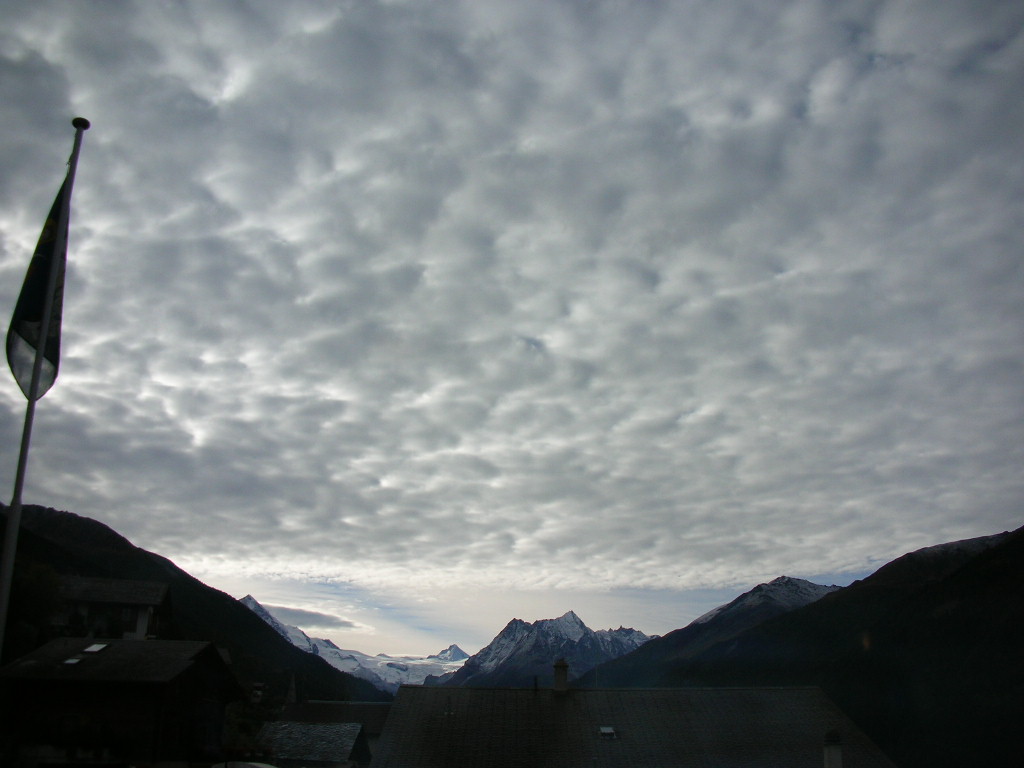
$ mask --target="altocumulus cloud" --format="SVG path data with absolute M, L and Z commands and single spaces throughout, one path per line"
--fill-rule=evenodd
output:
M 914 547 L 1016 527 L 1022 502 L 1024 142 L 1024 6 L 1005 2 L 654 2 L 73 3 L 4 1 L 1 46 L 0 306 L 11 306 L 70 142 L 70 115 L 92 119 L 76 183 L 62 376 L 38 415 L 27 499 L 95 517 L 217 583 L 270 574 L 440 600 L 448 587 L 537 591 L 681 590 L 749 584 L 781 574 L 855 573 Z M 22 405 L 15 385 L 0 388 L 0 439 L 16 446 Z M 13 478 L 14 457 L 5 450 L 0 467 Z

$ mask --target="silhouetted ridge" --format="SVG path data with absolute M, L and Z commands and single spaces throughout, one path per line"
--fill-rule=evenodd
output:
M 673 655 L 654 642 L 594 671 L 582 683 L 622 686 L 739 686 L 818 685 L 903 768 L 1015 764 L 1020 745 L 1014 735 L 1024 717 L 1024 579 L 1024 528 L 1014 532 L 927 548 L 899 557 L 868 577 L 795 610 L 766 619 L 736 634 L 710 642 L 696 622 L 661 639 L 678 644 Z
M 168 639 L 209 640 L 229 652 L 234 671 L 245 688 L 257 682 L 263 683 L 269 703 L 282 702 L 293 680 L 299 696 L 312 699 L 386 700 L 391 698 L 367 683 L 335 669 L 318 657 L 295 648 L 250 610 L 229 595 L 203 584 L 165 558 L 137 547 L 102 523 L 74 514 L 27 504 L 24 509 L 15 570 L 36 569 L 53 573 L 162 582 L 168 585 L 172 615 Z M 32 649 L 21 647 L 21 653 Z

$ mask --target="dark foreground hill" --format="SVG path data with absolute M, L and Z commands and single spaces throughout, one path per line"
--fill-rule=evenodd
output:
M 75 514 L 29 505 L 24 508 L 16 562 L 16 576 L 12 595 L 5 662 L 49 638 L 40 630 L 48 605 L 55 599 L 53 584 L 59 574 L 162 582 L 168 584 L 172 614 L 171 639 L 212 641 L 228 653 L 233 670 L 245 689 L 259 682 L 265 686 L 265 701 L 268 706 L 281 704 L 293 683 L 299 698 L 314 699 L 379 701 L 391 698 L 366 682 L 340 672 L 321 659 L 290 644 L 239 601 L 198 581 L 167 559 L 140 548 L 101 523 Z M 0 540 L 7 508 L 0 505 Z
M 658 658 L 620 659 L 617 666 L 630 665 L 634 683 L 662 687 L 701 685 L 818 685 L 903 768 L 1018 764 L 1020 755 L 1019 724 L 1024 721 L 1024 529 L 999 536 L 935 547 L 904 555 L 865 579 L 789 613 L 768 620 L 729 639 L 689 654 L 678 648 Z M 595 670 L 601 685 L 624 684 L 616 669 Z

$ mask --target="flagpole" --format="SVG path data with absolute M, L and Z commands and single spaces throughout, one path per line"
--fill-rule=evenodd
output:
M 8 508 L 2 554 L 0 558 L 0 662 L 2 660 L 10 595 L 22 510 L 22 495 L 36 402 L 52 314 L 54 294 L 58 277 L 57 259 L 61 257 L 62 248 L 54 248 L 52 253 L 44 304 L 26 409 L 12 500 Z M 81 117 L 77 117 L 71 122 L 76 131 L 65 184 L 66 188 L 55 231 L 57 238 L 66 237 L 70 213 L 70 200 L 83 133 L 90 127 L 89 121 Z

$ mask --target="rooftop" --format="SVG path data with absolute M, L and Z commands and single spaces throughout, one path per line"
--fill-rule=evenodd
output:
M 268 722 L 261 728 L 258 739 L 262 748 L 267 749 L 274 760 L 302 761 L 322 763 L 341 763 L 347 761 L 352 753 L 362 728 L 358 723 L 311 723 L 284 721 Z
M 166 682 L 172 680 L 195 663 L 196 658 L 208 650 L 216 656 L 216 651 L 211 643 L 200 641 L 141 640 L 105 640 L 93 638 L 59 638 L 0 669 L 0 678 L 27 680 L 70 680 L 100 682 Z
M 840 733 L 845 768 L 893 768 L 889 761 L 819 689 L 811 687 L 775 688 L 592 689 L 549 690 L 515 689 L 430 688 L 403 686 L 398 693 L 374 757 L 373 768 L 396 768 L 487 765 L 491 768 L 516 768 L 575 765 L 641 768 L 670 765 L 718 767 L 784 764 L 793 768 L 821 768 L 826 734 Z

